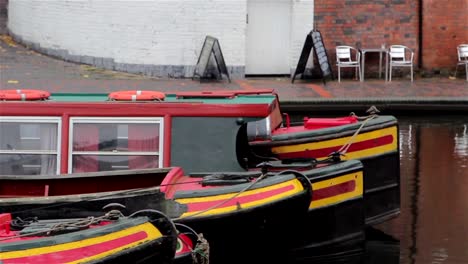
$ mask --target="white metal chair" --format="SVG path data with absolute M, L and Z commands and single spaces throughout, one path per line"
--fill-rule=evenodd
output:
M 336 64 L 338 68 L 338 82 L 341 82 L 341 68 L 349 68 L 351 67 L 356 68 L 356 77 L 360 76 L 359 77 L 359 80 L 362 80 L 361 75 L 360 56 L 361 56 L 360 52 L 356 48 L 349 46 L 337 46 L 336 49 Z M 354 60 L 353 57 L 353 53 L 354 55 Z
M 393 80 L 392 79 L 392 68 L 395 67 L 410 67 L 411 71 L 411 81 L 413 81 L 413 64 L 414 52 L 409 48 L 405 46 L 401 45 L 391 45 L 389 51 L 389 81 Z
M 455 72 L 455 77 L 456 79 L 457 69 L 458 71 L 458 66 L 462 65 L 466 66 L 465 67 L 466 80 L 468 81 L 468 44 L 461 44 L 457 46 L 457 48 L 458 60 Z

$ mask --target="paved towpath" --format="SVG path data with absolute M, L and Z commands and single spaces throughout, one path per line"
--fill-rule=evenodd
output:
M 236 90 L 273 89 L 279 94 L 281 102 L 288 107 L 299 109 L 328 108 L 347 108 L 351 109 L 357 105 L 368 105 L 372 104 L 395 109 L 423 109 L 459 110 L 468 111 L 468 84 L 460 67 L 458 78 L 448 77 L 426 78 L 416 77 L 413 83 L 406 77 L 394 79 L 391 83 L 380 79 L 366 78 L 365 83 L 346 77 L 340 84 L 336 81 L 329 81 L 325 84 L 320 80 L 304 80 L 298 79 L 292 84 L 290 78 L 257 78 L 235 79 L 229 83 L 225 77 L 222 81 L 201 82 L 197 80 L 187 79 L 153 78 L 145 76 L 99 69 L 91 66 L 67 62 L 37 53 L 12 41 L 7 35 L 0 35 L 0 89 L 39 89 L 54 92 L 74 92 L 95 93 L 108 92 L 120 90 L 156 90 L 166 92 L 212 90 Z

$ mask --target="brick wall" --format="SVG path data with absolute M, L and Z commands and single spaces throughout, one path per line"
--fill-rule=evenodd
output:
M 423 3 L 423 16 L 422 53 L 423 57 L 422 61 L 424 69 L 435 70 L 445 68 L 451 69 L 455 67 L 457 59 L 456 46 L 463 43 L 468 43 L 468 0 L 460 0 L 438 1 L 425 0 Z
M 334 66 L 335 58 L 335 46 L 340 45 L 349 45 L 359 47 L 380 47 L 383 42 L 388 46 L 392 44 L 401 44 L 412 48 L 415 53 L 415 61 L 417 67 L 419 49 L 418 45 L 419 41 L 419 9 L 418 0 L 315 0 L 315 21 L 317 29 L 321 31 L 327 51 L 330 56 L 330 61 Z M 366 60 L 366 75 L 371 73 L 368 69 L 378 67 L 375 61 L 379 59 L 370 57 Z
M 424 0 L 315 0 L 315 20 L 317 28 L 322 32 L 330 58 L 334 63 L 334 46 L 343 44 L 361 47 L 379 47 L 382 43 L 391 44 L 403 44 L 413 49 L 415 53 L 415 66 L 431 72 L 453 70 L 457 62 L 456 46 L 462 43 L 468 43 L 468 0 L 452 0 L 446 1 Z M 365 67 L 376 68 L 375 57 Z M 420 1 L 422 5 L 422 13 L 419 5 Z

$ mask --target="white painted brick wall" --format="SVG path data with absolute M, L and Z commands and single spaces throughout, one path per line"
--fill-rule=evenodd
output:
M 53 0 L 49 1 L 9 0 L 8 29 L 26 41 L 38 44 L 43 48 L 67 50 L 71 55 L 111 58 L 117 63 L 160 65 L 195 65 L 205 36 L 211 35 L 219 39 L 227 66 L 245 66 L 245 46 L 247 0 L 142 0 L 138 1 L 96 0 Z M 306 34 L 313 28 L 313 0 L 292 0 L 292 27 L 291 32 L 292 42 L 290 54 L 292 67 L 296 66 Z
M 244 65 L 245 35 L 245 19 L 246 5 L 245 1 L 233 0 L 177 0 L 165 1 L 161 0 L 147 1 L 48 1 L 11 0 L 9 6 L 9 19 L 8 26 L 11 31 L 28 41 L 39 43 L 42 47 L 68 50 L 72 54 L 114 58 L 116 62 L 162 65 L 193 65 L 197 60 L 205 36 L 209 34 L 219 39 L 227 65 Z
M 293 74 L 296 67 L 304 44 L 307 34 L 313 29 L 314 21 L 314 0 L 293 0 L 292 10 L 291 35 L 291 60 L 292 72 Z M 313 52 L 311 52 L 307 65 L 308 68 L 312 68 L 313 62 Z

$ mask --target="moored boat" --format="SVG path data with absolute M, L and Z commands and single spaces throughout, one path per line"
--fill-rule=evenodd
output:
M 266 157 L 284 160 L 311 159 L 322 160 L 332 158 L 347 160 L 361 160 L 364 165 L 364 195 L 366 215 L 366 223 L 371 226 L 398 215 L 400 211 L 400 172 L 398 123 L 396 118 L 392 116 L 381 116 L 373 113 L 364 117 L 359 117 L 353 114 L 349 116 L 330 118 L 311 118 L 305 117 L 303 123 L 290 124 L 288 117 L 285 126 L 271 127 L 269 118 L 248 123 L 247 128 L 248 139 L 252 157 Z
M 272 232 L 276 234 L 287 234 L 291 227 L 292 220 L 305 214 L 311 199 L 311 184 L 305 176 L 288 173 L 283 173 L 279 176 L 254 173 L 239 173 L 227 181 L 211 175 L 184 175 L 182 169 L 177 167 L 165 169 L 147 169 L 44 176 L 0 176 L 0 212 L 10 212 L 14 217 L 39 216 L 43 218 L 63 218 L 101 215 L 102 211 L 116 208 L 125 210 L 128 215 L 144 208 L 162 211 L 174 221 L 192 227 L 205 236 L 209 243 L 218 244 L 226 240 L 234 241 L 236 237 L 241 236 L 251 241 L 259 241 L 266 244 L 265 236 Z M 235 244 L 227 248 L 213 246 L 213 256 L 220 256 L 231 253 L 240 246 Z
M 148 208 L 161 211 L 170 216 L 179 216 L 182 210 L 178 204 L 172 200 L 166 199 L 165 195 L 161 190 L 161 184 L 164 179 L 174 174 L 184 174 L 180 168 L 156 168 L 154 169 L 146 169 L 126 171 L 114 171 L 79 173 L 60 175 L 0 175 L 0 213 L 5 212 L 11 213 L 15 217 L 28 217 L 32 215 L 41 219 L 71 217 L 75 218 L 101 215 L 105 211 L 113 209 L 120 209 L 125 215 Z
M 296 225 L 300 227 L 300 231 L 291 233 L 291 240 L 289 244 L 289 250 L 295 251 L 298 254 L 312 254 L 331 247 L 338 247 L 341 245 L 346 245 L 350 240 L 357 241 L 363 241 L 365 228 L 365 208 L 363 191 L 364 189 L 364 170 L 363 165 L 359 160 L 339 161 L 331 161 L 313 162 L 297 162 L 293 163 L 273 162 L 271 170 L 280 170 L 284 173 L 290 171 L 304 175 L 310 180 L 313 190 L 312 199 L 309 205 L 307 214 L 301 218 L 296 218 Z
M 195 173 L 186 176 L 180 168 L 146 169 L 45 176 L 0 176 L 0 184 L 6 192 L 0 195 L 0 207 L 3 212 L 10 212 L 16 217 L 39 216 L 43 218 L 83 217 L 84 215 L 97 216 L 104 210 L 116 209 L 123 210 L 128 214 L 146 208 L 161 210 L 175 221 L 191 227 L 205 235 L 213 250 L 213 259 L 219 259 L 230 254 L 241 245 L 257 245 L 254 253 L 260 252 L 259 243 L 263 245 L 263 250 L 271 250 L 272 244 L 281 245 L 280 250 L 286 250 L 285 246 L 272 241 L 279 239 L 287 241 L 289 246 L 313 248 L 341 243 L 349 239 L 361 238 L 364 230 L 363 177 L 363 166 L 358 160 L 349 161 L 293 164 L 266 164 L 258 171 L 242 172 Z M 192 259 L 185 255 L 186 260 Z
M 306 125 L 291 125 L 287 118 L 283 119 L 277 95 L 271 90 L 223 91 L 172 93 L 163 95 L 159 93 L 155 100 L 141 100 L 137 91 L 126 102 L 108 94 L 46 94 L 39 100 L 29 100 L 27 96 L 19 96 L 26 101 L 8 100 L 0 101 L 0 175 L 35 175 L 60 174 L 64 178 L 76 173 L 93 173 L 97 171 L 127 170 L 181 166 L 188 175 L 174 175 L 163 182 L 164 196 L 176 213 L 170 216 L 190 223 L 198 219 L 204 219 L 201 223 L 211 227 L 208 223 L 229 216 L 241 217 L 240 212 L 263 212 L 257 208 L 277 207 L 278 203 L 258 203 L 269 190 L 269 184 L 274 182 L 275 177 L 266 177 L 257 183 L 249 174 L 259 163 L 276 159 L 291 163 L 291 158 L 322 159 L 331 153 L 346 150 L 345 156 L 337 155 L 333 159 L 357 159 L 363 162 L 365 171 L 362 177 L 364 198 L 351 197 L 365 202 L 366 219 L 368 224 L 377 223 L 399 213 L 398 124 L 394 117 L 373 115 L 372 119 L 346 123 L 332 122 L 324 128 L 309 129 L 314 122 L 308 120 Z M 199 186 L 190 181 L 204 181 L 196 173 L 220 174 L 224 172 L 234 172 L 235 180 L 222 179 L 220 187 L 212 185 L 219 180 L 211 178 L 211 185 Z M 288 173 L 286 179 L 294 186 L 303 186 L 296 190 L 297 198 L 307 192 L 308 188 L 296 173 Z M 278 149 L 296 146 L 302 139 L 308 147 L 292 157 L 288 149 L 285 155 Z M 237 197 L 224 204 L 223 199 L 228 199 L 237 192 L 258 200 L 245 200 L 243 204 Z M 331 222 L 339 219 L 334 213 L 324 213 L 323 221 Z M 323 156 L 311 155 L 309 149 L 318 147 Z M 226 207 L 218 210 L 208 209 L 214 205 Z M 286 203 L 286 195 L 278 200 Z M 294 163 L 290 168 L 300 170 Z M 284 211 L 278 211 L 276 216 L 282 215 Z M 315 177 L 305 177 L 311 182 Z M 275 182 L 275 187 L 285 182 Z M 234 228 L 241 221 L 234 221 Z M 309 201 L 304 203 L 306 208 L 310 205 Z M 322 186 L 316 181 L 315 188 Z M 303 206 L 295 200 L 296 206 Z M 251 184 L 249 190 L 242 191 Z M 237 201 L 241 210 L 237 210 Z
M 0 261 L 5 264 L 12 263 L 32 263 L 36 264 L 45 263 L 157 263 L 168 264 L 173 263 L 176 250 L 177 232 L 172 221 L 162 214 L 152 211 L 138 212 L 129 217 L 123 217 L 114 211 L 99 217 L 73 219 L 49 220 L 39 221 L 27 219 L 12 219 L 11 214 L 6 213 L 0 214 Z

